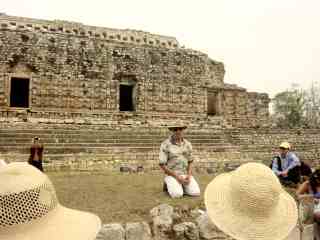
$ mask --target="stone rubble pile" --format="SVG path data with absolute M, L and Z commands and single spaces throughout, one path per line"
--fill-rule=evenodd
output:
M 151 223 L 143 222 L 124 223 L 126 224 L 116 223 L 104 224 L 97 236 L 96 240 L 168 240 L 172 239 L 179 240 L 200 240 L 223 239 L 231 239 L 219 230 L 210 220 L 204 211 L 197 209 L 190 210 L 184 209 L 178 211 L 168 204 L 161 204 L 150 211 Z M 186 211 L 188 211 L 190 220 L 184 221 Z

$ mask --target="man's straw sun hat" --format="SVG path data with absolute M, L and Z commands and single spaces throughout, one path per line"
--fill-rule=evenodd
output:
M 100 228 L 101 224 L 100 220 L 97 216 L 90 213 L 69 209 L 64 207 L 59 204 L 54 188 L 48 177 L 37 169 L 30 165 L 25 163 L 11 163 L 0 169 L 0 240 L 94 240 Z
M 292 148 L 291 147 L 289 143 L 287 142 L 282 142 L 279 146 L 279 148 L 288 149 Z
M 208 185 L 205 191 L 205 204 L 210 218 L 217 227 L 227 234 L 236 239 L 241 240 L 280 240 L 286 238 L 297 223 L 297 207 L 294 199 L 286 192 L 282 188 L 278 179 L 268 167 L 259 163 L 248 163 L 241 166 L 234 171 L 222 174 L 213 179 Z
M 187 128 L 187 124 L 185 123 L 181 120 L 176 120 L 178 121 L 175 121 L 171 123 L 167 126 L 170 131 L 172 131 L 176 129 L 176 128 L 185 129 Z

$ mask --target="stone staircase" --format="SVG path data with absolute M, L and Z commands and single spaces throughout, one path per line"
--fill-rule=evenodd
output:
M 161 142 L 169 136 L 170 132 L 164 128 L 156 128 L 152 129 L 142 127 L 138 128 L 106 129 L 66 129 L 55 126 L 53 129 L 0 129 L 0 152 L 7 161 L 27 161 L 29 154 L 29 150 L 33 136 L 39 136 L 45 147 L 44 154 L 44 161 L 45 167 L 52 169 L 68 168 L 83 169 L 116 168 L 122 165 L 141 165 L 146 168 L 157 169 L 159 149 Z M 221 130 L 202 131 L 197 129 L 187 129 L 185 137 L 192 142 L 195 158 L 204 166 L 211 166 L 218 154 L 233 152 L 237 153 L 235 146 L 228 142 Z
M 29 154 L 29 149 L 34 136 L 40 137 L 45 146 L 44 157 L 44 164 L 46 169 L 99 169 L 103 168 L 118 169 L 123 165 L 142 166 L 146 169 L 159 169 L 158 162 L 159 149 L 161 142 L 169 136 L 170 132 L 164 127 L 136 126 L 137 127 L 127 126 L 116 127 L 88 125 L 15 125 L 0 125 L 0 153 L 6 161 L 27 161 Z M 185 131 L 185 137 L 193 144 L 193 153 L 195 160 L 195 168 L 210 169 L 226 171 L 233 169 L 242 163 L 250 161 L 264 162 L 269 165 L 273 150 L 281 141 L 286 140 L 293 143 L 296 152 L 301 159 L 312 161 L 314 166 L 320 165 L 320 135 L 318 130 L 306 130 L 304 134 L 296 133 L 295 131 L 262 129 L 258 130 L 246 129 L 214 129 L 190 127 Z

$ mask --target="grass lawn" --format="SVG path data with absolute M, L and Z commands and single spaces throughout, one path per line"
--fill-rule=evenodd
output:
M 192 208 L 199 207 L 204 208 L 203 197 L 203 192 L 207 184 L 213 179 L 213 175 L 205 174 L 195 174 L 194 176 L 200 185 L 201 193 L 201 197 L 184 197 L 180 199 L 171 199 L 162 190 L 162 184 L 164 175 L 160 172 L 140 173 L 142 174 L 132 173 L 133 174 L 107 171 L 97 172 L 49 172 L 48 175 L 54 184 L 60 203 L 67 207 L 82 210 L 89 211 L 98 215 L 101 219 L 103 223 L 118 222 L 123 223 L 137 221 L 149 221 L 149 211 L 154 207 L 160 204 L 165 203 L 175 206 L 179 206 L 185 208 Z

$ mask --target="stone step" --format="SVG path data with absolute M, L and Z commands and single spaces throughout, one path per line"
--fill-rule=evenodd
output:
M 138 147 L 142 146 L 147 147 L 154 147 L 159 148 L 161 144 L 147 143 L 137 143 L 134 142 L 130 143 L 46 143 L 45 148 L 65 147 L 84 148 L 89 147 L 87 148 L 94 147 L 102 148 L 107 147 Z M 192 144 L 193 148 L 204 148 L 219 147 L 223 146 L 227 147 L 232 145 L 224 143 L 194 143 Z M 31 144 L 27 143 L 10 143 L 6 144 L 0 145 L 0 147 L 5 148 L 5 147 L 10 148 L 29 148 Z
M 72 162 L 76 163 L 82 161 L 92 161 L 90 160 L 98 161 L 102 161 L 105 163 L 111 162 L 110 163 L 114 164 L 115 162 L 119 164 L 123 164 L 127 162 L 139 162 L 144 165 L 146 162 L 151 162 L 156 165 L 158 161 L 158 152 L 153 149 L 148 149 L 151 151 L 139 152 L 120 152 L 115 155 L 115 152 L 103 153 L 86 153 L 82 152 L 76 153 L 46 153 L 44 156 L 44 163 L 52 163 L 56 161 L 67 162 Z M 203 164 L 210 161 L 210 165 L 216 163 L 215 161 L 217 152 L 208 152 L 204 154 L 201 152 L 194 151 L 194 156 L 197 164 Z M 29 153 L 10 152 L 10 153 L 1 154 L 7 162 L 14 161 L 26 162 L 29 157 Z M 240 155 L 236 152 L 230 153 Z
M 94 137 L 99 138 L 125 138 L 123 137 L 130 138 L 150 138 L 148 139 L 159 138 L 163 139 L 168 138 L 169 134 L 154 134 L 146 133 L 142 134 L 134 133 L 119 133 L 115 132 L 111 133 L 97 132 L 75 133 L 54 133 L 50 134 L 46 133 L 35 133 L 31 132 L 33 133 L 4 133 L 0 134 L 0 138 L 2 139 L 7 138 L 26 138 L 31 139 L 35 136 L 37 136 L 41 138 L 50 138 L 54 137 L 59 138 L 73 138 L 77 137 L 90 138 Z M 224 137 L 220 135 L 200 134 L 185 134 L 186 139 L 195 139 L 199 138 L 204 139 L 210 139 L 225 140 L 225 137 Z
M 125 143 L 123 144 L 128 143 L 128 144 L 133 143 L 150 143 L 159 144 L 165 139 L 155 138 L 135 138 L 130 139 L 126 138 L 97 138 L 93 137 L 87 138 L 89 137 L 73 138 L 60 138 L 52 137 L 50 138 L 41 138 L 42 143 L 46 144 L 57 143 L 55 144 L 70 143 Z M 1 138 L 0 141 L 0 145 L 25 144 L 31 144 L 32 140 L 29 139 L 31 138 L 23 138 L 17 137 L 15 138 Z M 215 139 L 196 139 L 188 138 L 191 143 L 203 143 L 220 144 L 223 142 L 222 141 Z
M 93 129 L 83 125 L 81 129 L 66 129 L 57 127 L 57 128 L 40 129 L 35 126 L 36 127 L 31 127 L 27 129 L 7 128 L 0 128 L 0 134 L 12 133 L 16 134 L 21 133 L 37 133 L 42 134 L 40 133 L 46 134 L 63 133 L 67 134 L 72 133 L 85 133 L 89 131 L 92 132 L 97 132 L 114 133 L 115 131 L 119 133 L 136 133 L 163 134 L 170 133 L 170 131 L 166 129 L 159 129 L 144 127 L 146 128 L 140 128 L 136 127 L 132 128 L 122 128 L 100 129 Z M 203 130 L 204 129 L 196 129 L 188 128 L 185 132 L 192 135 L 193 134 L 214 134 L 218 135 L 226 132 L 221 130 L 217 131 L 211 131 L 207 129 Z
M 44 154 L 50 153 L 51 154 L 75 153 L 112 153 L 117 154 L 123 152 L 132 152 L 136 153 L 137 152 L 154 151 L 159 152 L 159 146 L 154 145 L 146 146 L 144 143 L 139 146 L 135 145 L 136 146 L 121 145 L 113 146 L 97 147 L 83 146 L 85 147 L 73 146 L 75 147 L 69 146 L 61 146 L 61 145 L 54 147 L 46 146 L 44 150 Z M 221 152 L 233 150 L 235 149 L 234 146 L 223 145 L 219 146 L 215 145 L 200 145 L 198 146 L 194 146 L 194 151 L 217 152 Z M 15 146 L 0 146 L 0 153 L 29 153 L 30 150 L 29 147 Z
M 170 131 L 165 127 L 158 127 L 142 126 L 127 127 L 122 125 L 121 127 L 114 127 L 114 126 L 102 128 L 96 128 L 91 125 L 71 125 L 67 128 L 63 126 L 57 125 L 52 125 L 46 124 L 45 126 L 39 127 L 39 125 L 27 126 L 24 123 L 23 127 L 13 126 L 7 127 L 9 126 L 2 126 L 0 122 L 0 132 L 12 131 L 21 132 L 27 132 L 33 129 L 38 132 L 64 131 L 109 131 L 111 132 L 116 130 L 119 131 L 134 131 L 139 132 L 137 131 L 159 132 L 163 132 Z M 185 131 L 192 132 L 211 132 L 215 133 L 220 132 L 225 132 L 225 129 L 212 129 L 206 128 L 188 127 Z M 234 134 L 233 132 L 227 131 L 231 134 L 238 135 L 241 131 Z
M 112 133 L 115 132 L 113 131 L 131 133 L 129 132 L 142 133 L 146 132 L 151 133 L 167 133 L 171 132 L 168 129 L 164 128 L 163 129 L 157 128 L 148 128 L 150 127 L 140 128 L 136 127 L 132 128 L 121 128 L 99 129 L 93 129 L 83 125 L 81 129 L 69 129 L 59 128 L 61 127 L 54 128 L 40 129 L 36 127 L 32 127 L 27 129 L 9 128 L 0 128 L 0 134 L 5 133 L 28 133 L 32 132 L 29 130 L 33 129 L 32 131 L 36 133 L 44 133 L 51 134 L 56 132 L 59 133 L 68 133 L 75 132 L 84 133 L 89 131 L 94 132 L 104 132 L 108 133 L 108 132 Z M 188 129 L 184 131 L 187 132 L 191 134 L 204 133 L 215 134 L 219 134 L 223 132 L 224 131 L 218 130 L 220 131 L 211 131 L 208 129 L 204 130 L 200 129 L 196 129 L 188 128 Z
M 51 134 L 53 135 L 47 134 L 8 134 L 0 136 L 0 140 L 3 139 L 25 139 L 30 140 L 34 138 L 36 136 L 42 138 L 40 139 L 63 138 L 68 138 L 72 139 L 76 138 L 93 139 L 95 138 L 98 139 L 121 139 L 125 138 L 132 139 L 159 139 L 164 140 L 170 136 L 171 135 L 150 135 L 146 134 L 142 135 L 133 135 L 135 134 L 127 135 L 114 134 L 112 135 L 108 134 L 94 133 L 90 133 L 90 132 L 86 134 Z M 202 135 L 198 134 L 200 135 L 184 135 L 185 138 L 190 140 L 195 139 L 204 139 L 222 141 L 226 141 L 226 138 L 223 138 L 215 136 L 206 135 Z

